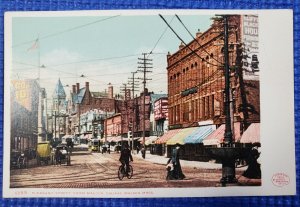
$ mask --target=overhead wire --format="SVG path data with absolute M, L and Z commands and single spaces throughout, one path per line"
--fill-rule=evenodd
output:
M 220 67 L 220 65 L 218 65 L 211 63 L 204 58 L 203 58 L 194 50 L 187 44 L 185 42 L 176 32 L 169 24 L 161 14 L 158 15 L 162 18 L 162 19 L 168 26 L 177 37 L 189 50 L 202 60 L 206 62 L 206 63 L 211 65 L 214 66 Z
M 40 41 L 40 39 L 44 39 L 59 35 L 64 33 L 68 32 L 85 27 L 93 24 L 108 20 L 116 17 L 120 16 L 122 15 L 116 15 L 114 16 L 108 17 L 104 19 L 97 20 L 89 23 L 76 26 L 62 31 L 50 34 L 44 36 L 40 36 L 39 39 Z M 33 40 L 27 41 L 13 45 L 12 44 L 12 48 L 17 47 L 19 46 L 28 44 L 36 41 L 37 40 L 36 38 Z
M 210 56 L 211 56 L 207 50 L 202 46 L 204 45 L 201 45 L 197 39 L 193 36 L 186 26 L 182 21 L 176 13 L 175 15 L 176 17 L 183 26 L 185 29 L 190 35 L 193 39 L 200 47 L 200 49 Z M 223 65 L 225 64 L 219 61 L 213 57 L 210 57 L 213 59 L 217 62 Z

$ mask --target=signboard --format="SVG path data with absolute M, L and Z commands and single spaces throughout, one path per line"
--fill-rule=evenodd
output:
M 258 33 L 259 35 L 258 24 L 258 16 L 256 15 L 243 15 L 242 18 L 242 33 L 243 53 L 243 57 L 242 61 L 244 74 L 244 79 L 258 79 L 259 73 L 259 38 Z

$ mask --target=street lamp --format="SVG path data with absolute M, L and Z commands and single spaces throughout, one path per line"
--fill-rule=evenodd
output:
M 231 96 L 230 79 L 229 62 L 228 39 L 228 15 L 221 16 L 224 26 L 224 58 L 225 80 L 225 88 L 224 92 L 225 98 L 224 104 L 225 116 L 225 125 L 224 142 L 221 147 L 217 148 L 212 148 L 208 149 L 212 157 L 222 161 L 222 177 L 220 183 L 224 186 L 228 185 L 228 184 L 232 185 L 236 185 L 237 181 L 235 171 L 235 160 L 243 155 L 247 149 L 245 148 L 236 147 L 234 144 L 233 139 L 232 127 L 230 109 Z

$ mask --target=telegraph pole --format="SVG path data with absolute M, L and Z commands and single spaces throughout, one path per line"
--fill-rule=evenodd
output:
M 124 106 L 126 114 L 127 127 L 128 131 L 127 132 L 131 131 L 129 129 L 129 125 L 128 110 L 128 106 L 127 101 L 129 100 L 130 94 L 130 92 L 128 95 L 128 91 L 127 84 L 123 84 L 124 87 L 121 87 L 121 91 L 124 91 L 124 100 L 125 98 L 124 102 Z M 129 135 L 128 137 L 128 145 L 129 143 Z
M 231 92 L 230 84 L 230 80 L 229 61 L 228 42 L 228 16 L 225 15 L 223 18 L 224 20 L 224 55 L 225 75 L 225 112 L 226 116 L 224 140 L 225 145 L 226 145 L 229 147 L 231 147 L 232 143 L 232 135 L 231 120 L 230 105 L 231 99 L 231 95 L 230 90 Z
M 138 72 L 142 72 L 143 74 L 143 94 L 143 146 L 145 150 L 145 154 L 146 154 L 145 141 L 145 114 L 146 116 L 145 109 L 145 105 L 146 81 L 151 79 L 146 78 L 146 74 L 152 72 L 150 69 L 152 69 L 152 59 L 150 59 L 146 58 L 147 53 L 143 53 L 143 58 L 137 58 L 142 62 L 138 62 L 139 66 L 138 67 Z M 145 159 L 145 156 L 142 157 Z
M 131 72 L 132 74 L 132 78 L 129 78 L 130 81 L 127 83 L 132 86 L 132 148 L 133 149 L 134 144 L 134 137 L 135 121 L 134 117 L 135 113 L 135 91 L 138 91 L 134 88 L 139 85 L 135 83 L 138 83 L 135 78 L 135 73 L 136 75 L 137 71 L 135 72 Z M 134 151 L 132 150 L 132 152 Z

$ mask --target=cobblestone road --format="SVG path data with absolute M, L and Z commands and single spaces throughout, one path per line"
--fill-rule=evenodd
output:
M 202 187 L 215 186 L 221 177 L 221 169 L 198 169 L 191 167 L 183 167 L 183 171 L 186 176 L 186 179 L 182 180 L 165 181 L 166 173 L 165 166 L 160 164 L 156 164 L 148 162 L 140 158 L 135 157 L 132 164 L 134 171 L 134 176 L 130 179 L 125 178 L 120 181 L 117 176 L 118 168 L 120 164 L 118 160 L 119 154 L 115 153 L 107 154 L 95 153 L 91 153 L 87 151 L 82 151 L 80 152 L 73 152 L 71 159 L 71 166 L 63 165 L 53 165 L 34 167 L 27 169 L 15 169 L 11 170 L 10 185 L 13 188 L 68 188 L 140 188 L 173 187 Z M 242 172 L 237 171 L 237 175 Z

